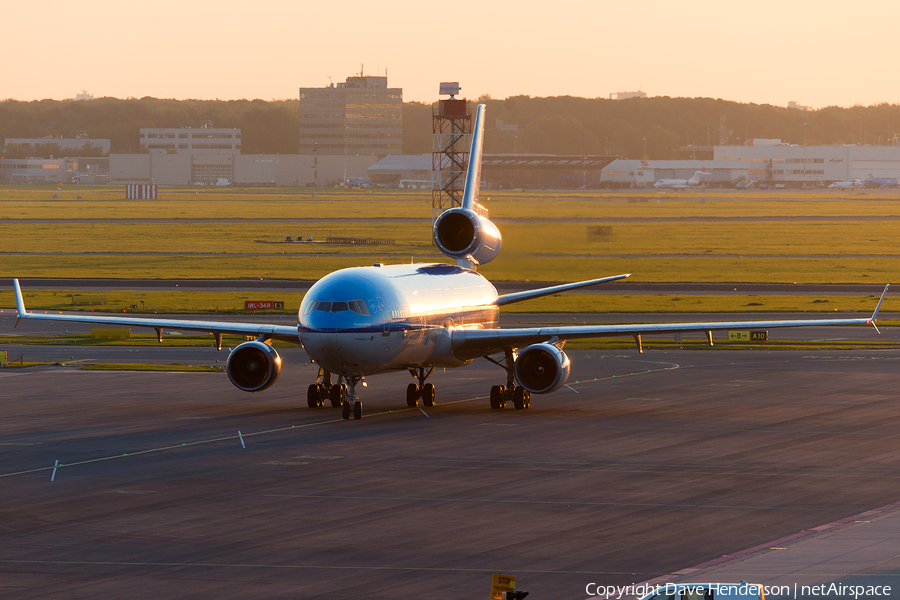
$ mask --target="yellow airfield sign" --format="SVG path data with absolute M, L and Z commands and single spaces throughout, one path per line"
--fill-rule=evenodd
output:
M 728 342 L 768 341 L 768 331 L 740 331 L 728 330 Z
M 502 600 L 502 594 L 506 592 L 515 592 L 515 577 L 513 576 L 498 574 L 493 574 L 490 600 Z

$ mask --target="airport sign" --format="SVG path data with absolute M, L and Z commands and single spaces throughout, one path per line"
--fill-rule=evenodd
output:
M 515 592 L 515 577 L 513 576 L 498 574 L 493 574 L 492 578 L 491 595 L 491 600 L 502 600 L 503 596 L 506 592 Z

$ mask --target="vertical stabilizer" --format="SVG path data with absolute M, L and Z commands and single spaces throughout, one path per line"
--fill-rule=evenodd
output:
M 483 142 L 484 136 L 484 121 L 485 105 L 479 104 L 476 110 L 476 117 L 473 131 L 472 140 L 462 204 L 462 208 L 470 210 L 476 210 L 476 206 L 478 202 L 481 176 Z

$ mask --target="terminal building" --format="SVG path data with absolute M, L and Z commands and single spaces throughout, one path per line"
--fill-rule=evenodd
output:
M 347 77 L 346 82 L 322 88 L 299 88 L 299 153 L 305 155 L 373 155 L 380 158 L 389 155 L 402 153 L 402 88 L 388 88 L 387 76 L 360 76 Z

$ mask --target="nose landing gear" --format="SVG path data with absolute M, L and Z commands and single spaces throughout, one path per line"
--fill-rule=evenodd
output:
M 349 389 L 342 399 L 342 418 L 349 421 L 352 413 L 354 421 L 362 419 L 362 403 L 355 393 L 355 386 L 363 377 L 355 374 L 345 378 L 349 385 Z

